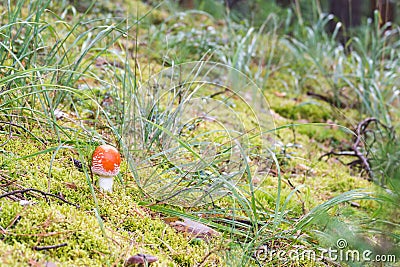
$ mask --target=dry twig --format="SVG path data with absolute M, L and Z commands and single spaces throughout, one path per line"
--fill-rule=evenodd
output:
M 61 244 L 46 246 L 34 246 L 33 249 L 37 251 L 47 250 L 60 248 L 61 247 L 67 246 L 69 244 L 65 243 L 61 243 Z
M 67 204 L 80 208 L 80 206 L 79 205 L 68 201 L 62 197 L 54 194 L 45 192 L 37 189 L 31 188 L 25 188 L 27 189 L 17 190 L 5 193 L 1 195 L 0 194 L 0 199 L 6 197 L 13 195 L 20 194 L 24 194 L 31 191 L 34 192 L 36 192 L 42 194 L 46 200 L 46 202 L 50 202 L 49 201 L 47 197 L 53 197 L 58 199 Z
M 373 122 L 384 128 L 387 132 L 392 130 L 375 118 L 371 117 L 372 118 L 367 118 L 360 122 L 357 126 L 355 130 L 355 138 L 352 144 L 348 150 L 338 151 L 333 150 L 327 153 L 323 154 L 320 158 L 320 160 L 325 157 L 336 156 L 349 156 L 357 158 L 346 165 L 353 167 L 358 166 L 362 169 L 366 171 L 370 180 L 374 180 L 374 174 L 370 164 L 369 153 L 367 149 L 364 153 L 359 149 L 364 146 L 365 140 L 368 134 L 372 133 L 375 138 L 375 133 L 368 129 L 369 125 Z M 374 138 L 373 142 L 377 142 Z

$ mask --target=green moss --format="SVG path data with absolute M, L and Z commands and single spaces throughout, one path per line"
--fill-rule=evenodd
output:
M 50 149 L 49 152 L 18 160 L 18 158 L 51 148 L 54 144 L 48 143 L 47 147 L 34 140 L 22 135 L 11 140 L 2 147 L 5 152 L 1 158 L 2 171 L 10 180 L 26 188 L 33 188 L 55 194 L 61 194 L 66 200 L 80 205 L 79 209 L 48 196 L 49 204 L 39 195 L 26 194 L 26 198 L 36 204 L 24 206 L 5 198 L 0 199 L 0 226 L 7 231 L 0 236 L 0 266 L 23 266 L 33 259 L 42 262 L 49 261 L 62 264 L 59 266 L 104 266 L 107 262 L 121 265 L 126 258 L 137 253 L 145 253 L 156 255 L 165 266 L 191 266 L 201 261 L 207 250 L 207 243 L 191 244 L 189 239 L 176 231 L 159 219 L 151 217 L 145 209 L 139 207 L 136 203 L 141 197 L 137 188 L 132 184 L 125 160 L 121 167 L 121 174 L 126 186 L 116 181 L 113 194 L 105 195 L 96 193 L 100 214 L 105 231 L 104 233 L 94 212 L 95 206 L 94 196 L 90 193 L 88 181 L 83 172 L 78 171 L 71 160 L 81 158 L 75 149 L 62 149 L 55 153 Z M 59 248 L 35 252 L 34 246 L 51 246 L 64 243 L 68 245 Z M 91 153 L 93 146 L 80 149 L 86 159 Z M 7 136 L 0 136 L 0 142 L 3 143 Z M 21 217 L 17 222 L 13 223 L 17 216 Z M 132 246 L 132 239 L 136 244 Z
M 327 120 L 332 118 L 331 111 L 328 105 L 326 104 L 314 101 L 307 101 L 302 102 L 292 101 L 281 101 L 280 105 L 273 105 L 272 108 L 283 117 L 293 120 L 306 120 L 309 122 L 326 122 Z
M 325 142 L 329 141 L 331 143 L 338 143 L 344 140 L 348 140 L 349 136 L 350 137 L 349 133 L 342 128 L 336 126 L 322 125 L 318 125 L 306 124 L 304 125 L 296 126 L 298 133 L 306 135 L 310 138 L 313 139 L 318 142 Z
M 2 214 L 9 215 L 1 219 L 2 228 L 5 228 L 10 225 L 12 225 L 3 235 L 2 242 L 9 246 L 22 246 L 26 247 L 22 253 L 21 257 L 15 258 L 13 262 L 27 262 L 31 254 L 36 258 L 75 264 L 81 263 L 97 265 L 101 265 L 102 259 L 102 254 L 110 254 L 110 251 L 116 250 L 114 246 L 109 247 L 107 239 L 103 237 L 97 221 L 93 216 L 88 216 L 83 210 L 79 210 L 71 206 L 53 204 L 49 205 L 40 201 L 36 204 L 22 207 L 17 203 L 6 200 L 1 200 L 1 206 Z M 58 245 L 64 243 L 68 245 L 53 250 L 35 251 L 34 247 Z M 13 222 L 16 216 L 20 217 L 19 221 Z M 0 261 L 5 260 L 0 257 Z
M 49 196 L 47 200 L 39 194 L 24 194 L 25 198 L 34 204 L 24 206 L 8 198 L 0 198 L 0 266 L 23 266 L 53 262 L 60 266 L 86 266 L 123 265 L 126 258 L 137 253 L 147 253 L 159 257 L 159 266 L 194 266 L 206 258 L 205 264 L 210 266 L 239 265 L 248 249 L 244 244 L 235 244 L 227 254 L 215 248 L 234 242 L 220 238 L 209 242 L 193 240 L 169 226 L 156 214 L 137 204 L 142 201 L 151 202 L 137 187 L 125 160 L 121 167 L 120 181 L 116 179 L 113 194 L 102 194 L 96 190 L 92 193 L 91 186 L 96 184 L 97 178 L 90 175 L 89 160 L 95 145 L 101 139 L 116 143 L 126 108 L 126 95 L 137 79 L 144 85 L 152 73 L 165 69 L 161 62 L 170 60 L 170 64 L 200 58 L 211 51 L 210 57 L 220 59 L 227 46 L 235 54 L 246 50 L 227 45 L 228 30 L 244 36 L 249 32 L 245 27 L 227 29 L 203 13 L 170 14 L 161 8 L 154 9 L 140 1 L 126 1 L 115 3 L 101 1 L 95 5 L 93 12 L 88 14 L 73 32 L 69 32 L 80 15 L 70 17 L 73 11 L 65 11 L 65 23 L 54 22 L 54 14 L 47 12 L 40 19 L 55 27 L 50 35 L 43 30 L 40 37 L 49 48 L 64 38 L 63 49 L 54 46 L 64 59 L 65 50 L 69 55 L 59 67 L 68 73 L 76 68 L 76 74 L 85 69 L 86 73 L 72 85 L 67 82 L 66 74 L 56 78 L 57 85 L 66 83 L 77 89 L 77 93 L 65 96 L 56 90 L 48 95 L 41 93 L 11 104 L 12 108 L 0 116 L 0 186 L 9 191 L 24 188 L 32 188 L 62 196 L 71 203 L 79 204 L 80 209 Z M 254 53 L 250 50 L 251 58 L 242 68 L 257 73 L 258 77 L 268 77 L 265 90 L 272 109 L 277 113 L 276 124 L 283 125 L 296 121 L 305 125 L 289 126 L 277 132 L 276 139 L 280 142 L 274 148 L 280 163 L 282 178 L 281 209 L 287 199 L 284 222 L 271 234 L 269 227 L 260 238 L 274 239 L 276 235 L 285 234 L 294 228 L 292 223 L 314 207 L 346 191 L 359 188 L 373 188 L 370 182 L 350 174 L 347 167 L 332 160 L 325 162 L 317 159 L 332 146 L 349 139 L 349 134 L 334 126 L 310 125 L 306 123 L 329 123 L 338 121 L 343 125 L 350 125 L 345 117 L 357 118 L 358 112 L 351 109 L 341 113 L 333 109 L 326 103 L 300 95 L 305 87 L 316 91 L 327 86 L 326 79 L 319 79 L 314 63 L 308 57 L 297 59 L 275 30 L 271 33 L 251 40 L 262 44 Z M 258 125 L 248 99 L 222 94 L 212 99 L 222 101 L 226 96 L 226 109 L 217 113 L 222 124 L 240 132 L 242 126 L 252 134 Z M 272 219 L 278 195 L 278 178 L 271 172 L 255 191 L 257 205 L 264 208 L 266 220 Z M 243 196 L 243 207 L 233 195 L 214 200 L 223 215 L 231 216 L 233 210 L 246 219 L 252 211 L 246 209 L 249 187 L 244 176 L 237 186 Z M 186 130 L 188 140 L 200 142 L 204 136 L 216 143 L 229 144 L 229 138 L 214 131 L 220 129 L 219 125 L 203 121 L 195 131 Z M 362 208 L 356 209 L 347 204 L 336 207 L 330 211 L 334 216 L 336 212 L 348 216 L 367 216 L 377 208 L 371 201 L 360 201 Z M 107 28 L 110 21 L 118 29 L 99 41 L 87 54 L 80 66 L 74 66 L 73 59 L 79 56 L 83 47 L 96 40 L 98 32 Z M 250 137 L 246 148 L 253 154 L 249 156 L 251 172 L 256 169 L 264 159 L 258 155 L 264 136 Z M 75 121 L 59 120 L 48 124 L 52 119 L 44 116 L 52 107 L 46 102 L 49 97 L 64 111 L 70 114 Z M 100 12 L 119 17 L 121 11 L 134 17 L 121 25 L 109 17 L 97 19 Z M 129 32 L 114 43 L 108 43 L 120 34 L 125 25 L 134 25 Z M 107 95 L 114 103 L 100 111 L 99 105 Z M 33 248 L 66 243 L 61 248 L 38 251 Z M 71 159 L 82 159 L 85 172 L 78 171 Z M 15 126 L 10 136 L 7 123 L 10 119 L 27 130 Z M 33 83 L 34 76 L 23 82 L 17 81 L 11 86 L 23 86 Z M 204 212 L 203 208 L 188 209 L 174 207 L 181 212 Z M 113 64 L 91 64 L 100 54 L 103 59 Z M 5 66 L 17 66 L 15 60 L 5 55 Z M 150 175 L 151 167 L 138 170 L 139 175 Z M 272 69 L 259 72 L 260 66 L 268 63 Z M 48 83 L 53 75 L 38 72 Z M 210 203 L 208 214 L 218 217 Z M 131 67 L 132 76 L 127 75 L 129 67 L 123 62 L 127 59 Z M 257 116 L 269 123 L 270 118 L 261 113 Z M 18 111 L 25 109 L 40 110 L 28 114 Z M 0 114 L 7 107 L 0 99 Z M 212 86 L 201 93 L 211 93 L 216 89 Z M 6 89 L 1 96 L 14 97 Z M 40 58 L 42 53 L 25 51 Z M 194 161 L 194 157 L 189 153 L 185 160 Z M 302 186 L 298 193 L 293 194 L 293 188 Z M 55 4 L 53 12 L 57 13 L 61 8 Z M 288 242 L 276 244 L 284 249 Z M 140 19 L 140 25 L 135 27 L 135 19 Z M 165 170 L 171 167 L 166 164 L 159 169 Z M 111 132 L 110 124 L 118 125 Z M 24 5 L 22 13 L 27 15 L 27 9 Z M 305 70 L 309 70 L 310 75 L 303 76 Z M 57 135 L 53 123 L 57 123 Z M 224 59 L 230 60 L 229 52 Z M 222 79 L 216 74 L 215 81 Z M 312 262 L 303 266 L 314 266 Z M 246 243 L 253 237 L 246 237 Z M 230 257 L 223 260 L 221 255 Z M 30 66 L 41 65 L 34 62 Z

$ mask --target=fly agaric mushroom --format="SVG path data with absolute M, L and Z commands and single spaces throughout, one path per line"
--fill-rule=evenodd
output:
M 113 177 L 119 173 L 120 167 L 121 159 L 120 155 L 118 151 L 115 147 L 108 145 L 102 145 L 97 147 L 93 153 L 92 158 L 92 166 L 91 168 L 93 173 L 99 175 L 99 184 L 100 190 L 105 191 L 112 192 L 113 181 Z

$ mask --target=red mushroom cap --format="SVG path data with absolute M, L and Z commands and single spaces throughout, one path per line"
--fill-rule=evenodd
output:
M 97 147 L 93 153 L 92 158 L 92 172 L 97 175 L 105 177 L 109 177 L 116 176 L 119 172 L 120 167 L 121 159 L 120 155 L 118 151 L 115 147 L 108 145 L 102 145 Z

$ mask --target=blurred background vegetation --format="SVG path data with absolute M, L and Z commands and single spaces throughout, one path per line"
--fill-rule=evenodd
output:
M 227 9 L 233 19 L 240 20 L 247 19 L 251 25 L 261 25 L 267 16 L 272 13 L 285 16 L 286 8 L 290 8 L 297 12 L 298 17 L 307 24 L 316 22 L 320 17 L 321 13 L 328 14 L 332 12 L 332 9 L 342 9 L 342 13 L 347 8 L 350 13 L 355 12 L 360 15 L 361 23 L 365 24 L 367 19 L 373 17 L 373 10 L 381 5 L 386 5 L 390 6 L 390 12 L 392 12 L 400 7 L 399 1 L 387 0 L 372 0 L 368 1 L 356 0 L 353 1 L 343 0 L 336 1 L 332 0 L 307 0 L 303 1 L 293 0 L 251 0 L 247 1 L 243 0 L 181 0 L 177 1 L 169 1 L 170 5 L 186 9 L 195 9 L 202 10 L 207 12 L 216 18 L 223 18 L 226 14 Z M 396 10 L 391 17 L 395 22 L 399 22 L 399 17 L 395 15 Z M 148 0 L 147 3 L 155 5 L 160 2 Z

